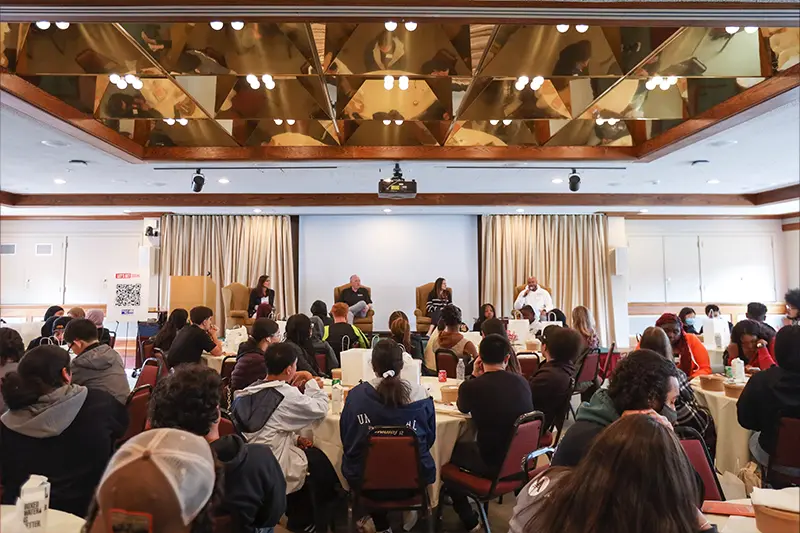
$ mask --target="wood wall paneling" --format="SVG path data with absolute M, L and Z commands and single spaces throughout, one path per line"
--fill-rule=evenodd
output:
M 722 314 L 729 314 L 735 318 L 737 315 L 746 313 L 747 303 L 693 302 L 650 302 L 646 303 L 628 303 L 628 315 L 635 316 L 649 315 L 658 316 L 664 313 L 672 313 L 676 314 L 684 307 L 691 307 L 700 317 L 704 316 L 704 310 L 706 305 L 710 303 L 714 303 L 719 306 Z M 781 314 L 785 313 L 785 305 L 781 302 L 765 303 L 768 310 L 768 314 Z

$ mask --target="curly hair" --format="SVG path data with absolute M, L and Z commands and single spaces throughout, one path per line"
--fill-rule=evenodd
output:
M 155 389 L 150 403 L 149 416 L 153 428 L 178 428 L 203 437 L 208 434 L 212 426 L 219 418 L 220 389 L 221 381 L 220 375 L 212 369 L 201 365 L 181 365 L 170 375 L 160 380 Z
M 448 304 L 442 309 L 441 314 L 441 319 L 445 326 L 452 327 L 459 326 L 461 323 L 461 310 L 456 306 L 452 304 Z
M 19 362 L 24 353 L 25 349 L 21 335 L 13 328 L 0 328 L 0 367 L 10 362 Z
M 784 299 L 787 304 L 791 305 L 796 308 L 800 309 L 800 288 L 791 289 L 785 293 Z
M 669 388 L 669 378 L 678 376 L 676 365 L 652 350 L 636 350 L 620 361 L 611 377 L 608 393 L 616 409 L 620 413 L 629 410 L 660 409 L 666 401 Z

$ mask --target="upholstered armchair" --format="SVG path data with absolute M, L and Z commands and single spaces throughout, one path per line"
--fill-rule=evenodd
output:
M 431 319 L 426 314 L 427 302 L 429 293 L 433 290 L 435 283 L 431 282 L 421 286 L 416 287 L 416 307 L 414 314 L 416 318 L 417 332 L 422 333 L 427 333 L 431 324 Z M 447 290 L 452 301 L 453 290 L 448 286 Z
M 225 306 L 226 319 L 225 328 L 230 329 L 241 326 L 247 327 L 249 332 L 255 319 L 250 318 L 248 309 L 250 290 L 247 286 L 237 282 L 233 282 L 222 289 L 224 308 Z
M 365 333 L 373 333 L 373 323 L 374 309 L 370 309 L 367 313 L 365 317 L 354 317 L 354 324 Z M 334 288 L 334 303 L 338 302 L 342 291 L 350 286 L 350 282 Z M 363 285 L 362 286 L 367 292 L 371 300 L 371 288 Z

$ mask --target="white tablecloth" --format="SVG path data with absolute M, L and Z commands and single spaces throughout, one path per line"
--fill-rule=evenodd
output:
M 716 457 L 716 468 L 722 473 L 729 471 L 735 474 L 750 461 L 749 442 L 751 432 L 739 425 L 736 407 L 737 399 L 725 396 L 724 392 L 718 392 L 703 390 L 700 386 L 699 377 L 691 382 L 692 387 L 699 403 L 709 409 L 716 425 L 717 434 Z
M 469 431 L 471 426 L 465 422 L 469 419 L 463 415 L 457 413 L 457 409 L 436 403 L 436 438 L 431 453 L 436 464 L 437 472 L 436 482 L 429 489 L 432 507 L 437 506 L 441 481 L 439 475 L 441 467 L 450 460 L 455 443 L 463 435 Z M 339 426 L 340 415 L 331 413 L 314 429 L 313 434 L 314 445 L 325 453 L 333 465 L 343 485 L 347 486 L 341 471 L 343 452 Z M 422 384 L 428 388 L 435 402 L 441 399 L 440 388 L 443 384 L 438 382 L 437 378 L 423 377 Z M 453 379 L 448 379 L 446 384 L 452 385 L 458 382 Z
M 47 522 L 46 533 L 79 533 L 84 523 L 84 519 L 58 510 L 49 509 L 47 515 Z M 16 511 L 15 505 L 2 505 L 0 508 L 0 531 L 5 532 L 13 532 L 12 525 Z

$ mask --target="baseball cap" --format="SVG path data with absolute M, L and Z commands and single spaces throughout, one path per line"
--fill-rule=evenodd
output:
M 160 428 L 143 432 L 127 441 L 111 459 L 96 491 L 97 513 L 89 533 L 110 533 L 116 531 L 125 531 L 155 533 L 189 533 L 192 522 L 204 508 L 213 493 L 215 482 L 214 460 L 210 446 L 203 438 L 182 430 L 167 428 Z

